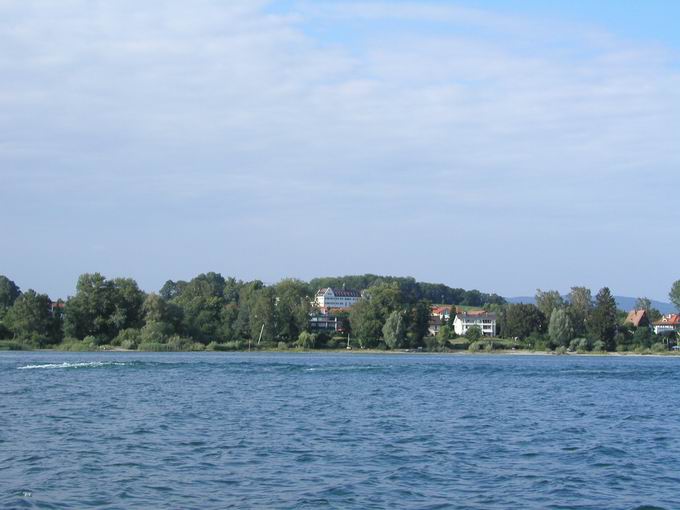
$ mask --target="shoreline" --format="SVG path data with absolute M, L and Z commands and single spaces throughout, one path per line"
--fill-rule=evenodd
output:
M 310 354 L 335 355 L 339 354 L 356 355 L 416 355 L 469 356 L 559 356 L 582 357 L 680 357 L 680 352 L 654 353 L 614 352 L 606 352 L 596 353 L 592 352 L 580 353 L 575 352 L 559 353 L 551 351 L 507 350 L 495 350 L 490 352 L 482 351 L 470 351 L 464 350 L 458 351 L 440 352 L 396 350 L 391 351 L 372 349 L 356 349 L 350 350 L 340 349 L 282 350 L 274 349 L 219 351 L 204 350 L 200 351 L 142 351 L 116 347 L 111 349 L 76 351 L 54 349 L 0 350 L 0 353 L 64 353 L 69 354 L 92 353 L 125 353 L 168 354 L 187 353 L 220 354 L 228 353 L 239 354 L 270 354 L 274 353 L 287 354 Z

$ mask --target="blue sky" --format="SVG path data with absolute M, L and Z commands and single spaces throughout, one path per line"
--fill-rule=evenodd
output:
M 0 0 L 0 159 L 1 270 L 24 289 L 35 288 L 56 297 L 72 294 L 78 274 L 88 271 L 135 278 L 145 290 L 157 290 L 166 279 L 187 279 L 205 270 L 272 282 L 281 278 L 362 273 L 392 274 L 512 295 L 532 294 L 536 288 L 566 290 L 572 285 L 609 286 L 616 294 L 664 298 L 676 278 L 676 190 L 680 183 L 680 36 L 672 24 L 680 17 L 680 3 L 656 1 L 434 1 L 405 2 L 367 1 L 289 2 L 200 0 L 190 4 L 176 0 L 97 2 L 73 0 L 66 2 Z

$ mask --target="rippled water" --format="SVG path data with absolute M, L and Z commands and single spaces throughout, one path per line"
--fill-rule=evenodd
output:
M 92 353 L 0 353 L 0 508 L 456 508 L 507 509 L 516 508 L 593 509 L 680 508 L 680 359 L 615 357 L 256 354 L 198 353 L 194 354 Z

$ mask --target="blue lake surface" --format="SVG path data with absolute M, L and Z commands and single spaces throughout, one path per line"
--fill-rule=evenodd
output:
M 205 509 L 240 508 L 605 509 L 680 508 L 680 358 L 626 357 L 312 354 L 146 353 L 0 353 L 0 508 L 162 508 Z

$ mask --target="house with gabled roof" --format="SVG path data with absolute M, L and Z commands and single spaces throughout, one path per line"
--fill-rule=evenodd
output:
M 680 314 L 669 314 L 663 316 L 660 320 L 653 322 L 652 326 L 655 334 L 669 334 L 674 333 L 680 330 Z
M 630 324 L 636 328 L 641 327 L 649 327 L 650 323 L 646 309 L 636 309 L 629 312 L 624 322 L 626 324 Z

